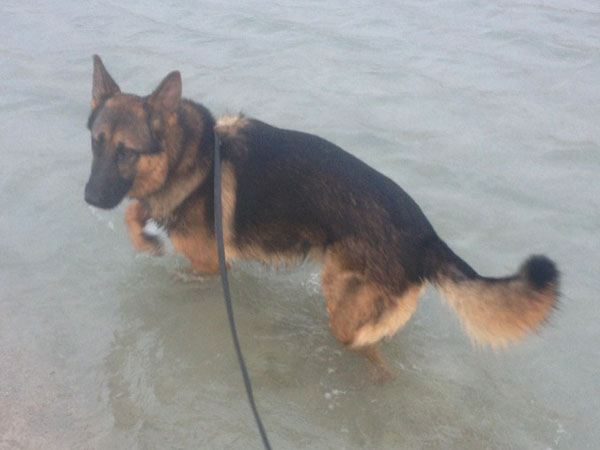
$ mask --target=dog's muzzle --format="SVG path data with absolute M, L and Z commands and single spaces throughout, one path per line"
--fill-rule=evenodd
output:
M 92 170 L 88 181 L 85 188 L 85 201 L 91 205 L 105 209 L 109 209 L 118 205 L 125 196 L 131 187 L 133 180 L 127 180 L 122 178 L 119 173 L 118 168 L 115 162 L 103 160 L 99 158 L 94 158 L 92 165 Z

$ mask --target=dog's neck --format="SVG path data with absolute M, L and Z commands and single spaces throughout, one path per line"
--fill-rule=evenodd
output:
M 214 120 L 208 110 L 201 105 L 185 99 L 179 112 L 177 126 L 181 127 L 181 131 L 187 128 L 186 142 L 180 143 L 182 149 L 173 168 L 169 170 L 166 181 L 163 187 L 142 200 L 146 206 L 151 217 L 167 228 L 171 226 L 177 221 L 176 212 L 180 205 L 197 190 L 206 179 L 211 169 L 213 160 L 212 155 Z M 199 152 L 206 152 L 210 156 L 199 158 Z
M 147 208 L 150 216 L 160 224 L 168 228 L 170 224 L 176 221 L 175 212 L 178 207 L 199 187 L 206 178 L 209 168 L 197 167 L 191 171 L 171 178 L 162 189 L 143 199 L 143 202 Z

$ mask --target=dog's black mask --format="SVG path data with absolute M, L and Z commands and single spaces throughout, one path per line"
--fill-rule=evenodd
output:
M 93 159 L 90 177 L 85 188 L 85 201 L 94 206 L 106 209 L 112 208 L 118 205 L 125 196 L 131 187 L 133 180 L 126 180 L 121 177 L 116 159 L 114 158 L 98 156 L 95 155 Z

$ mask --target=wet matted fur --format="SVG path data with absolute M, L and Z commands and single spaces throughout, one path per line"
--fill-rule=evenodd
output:
M 503 278 L 481 277 L 441 240 L 417 204 L 397 184 L 332 143 L 311 134 L 277 128 L 241 115 L 215 119 L 204 106 L 183 98 L 180 72 L 171 72 L 148 97 L 122 93 L 98 56 L 94 56 L 94 68 L 91 113 L 88 124 L 92 138 L 93 159 L 91 174 L 85 190 L 86 202 L 102 208 L 113 208 L 126 196 L 132 200 L 124 215 L 133 245 L 140 251 L 158 251 L 160 243 L 142 231 L 146 222 L 152 219 L 165 228 L 176 250 L 184 254 L 198 272 L 217 273 L 218 263 L 213 217 L 214 133 L 222 140 L 222 193 L 224 233 L 227 259 L 255 259 L 267 263 L 287 262 L 311 258 L 323 261 L 322 282 L 332 334 L 345 346 L 366 349 L 371 360 L 382 363 L 373 346 L 384 337 L 392 335 L 410 319 L 426 281 L 437 287 L 457 312 L 472 339 L 501 347 L 540 327 L 557 301 L 558 273 L 553 262 L 544 256 L 531 256 L 515 275 Z

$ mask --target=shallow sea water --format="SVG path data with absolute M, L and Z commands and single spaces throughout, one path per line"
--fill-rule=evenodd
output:
M 184 259 L 171 252 L 160 258 L 136 255 L 130 247 L 122 219 L 123 205 L 112 211 L 95 211 L 82 201 L 91 159 L 86 123 L 91 90 L 92 53 L 99 53 L 124 92 L 149 93 L 170 69 L 182 71 L 185 96 L 202 102 L 216 114 L 242 112 L 278 126 L 312 132 L 333 141 L 395 180 L 417 200 L 442 237 L 482 274 L 511 274 L 529 253 L 546 253 L 557 261 L 563 276 L 561 307 L 542 331 L 518 346 L 498 353 L 472 346 L 455 316 L 429 288 L 409 324 L 382 348 L 397 377 L 392 383 L 374 386 L 362 357 L 342 350 L 329 333 L 316 264 L 276 270 L 251 263 L 234 263 L 231 280 L 238 325 L 259 408 L 275 449 L 596 449 L 600 440 L 600 313 L 600 212 L 600 4 L 591 0 L 435 1 L 379 2 L 253 1 L 227 5 L 222 2 L 165 1 L 150 7 L 144 2 L 99 1 L 92 4 L 70 0 L 50 3 L 8 0 L 0 9 L 0 449 L 261 449 L 245 395 L 229 335 L 219 280 L 195 275 Z

